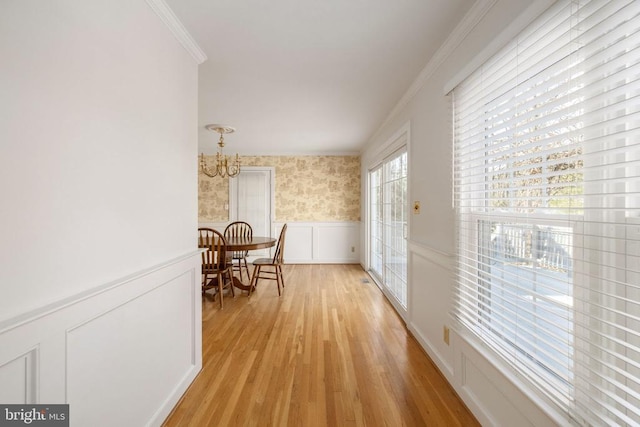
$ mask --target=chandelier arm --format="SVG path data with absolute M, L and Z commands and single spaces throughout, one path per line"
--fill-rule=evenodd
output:
M 229 176 L 229 177 L 233 177 L 237 176 L 240 172 L 240 161 L 239 156 L 237 153 L 234 160 L 232 164 L 227 166 L 227 172 Z
M 203 173 L 208 176 L 213 178 L 219 174 L 219 171 L 217 167 L 214 172 L 211 172 L 211 171 L 207 165 L 204 157 L 204 153 L 201 153 L 200 158 L 200 166 Z

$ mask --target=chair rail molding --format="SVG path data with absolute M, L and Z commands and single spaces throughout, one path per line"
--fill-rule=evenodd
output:
M 430 261 L 444 268 L 452 270 L 455 266 L 455 255 L 438 250 L 413 240 L 408 240 L 408 248 L 410 252 L 413 252 Z

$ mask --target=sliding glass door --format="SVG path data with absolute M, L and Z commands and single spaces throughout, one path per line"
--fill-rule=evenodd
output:
M 388 296 L 406 310 L 407 306 L 407 246 L 406 242 L 407 232 L 407 159 L 406 148 L 402 148 L 391 155 L 369 173 L 370 197 L 369 216 L 370 220 L 369 229 L 369 267 L 372 274 L 379 282 Z

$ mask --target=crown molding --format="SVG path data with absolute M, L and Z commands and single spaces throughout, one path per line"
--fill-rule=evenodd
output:
M 403 146 L 407 146 L 407 151 L 409 154 L 410 148 L 411 121 L 407 121 L 398 129 L 394 133 L 391 137 L 387 138 L 385 142 L 375 149 L 375 150 L 369 157 L 368 165 L 371 169 L 382 163 L 384 159 L 403 147 Z
M 146 2 L 153 11 L 159 16 L 162 21 L 169 29 L 180 43 L 194 59 L 199 66 L 201 64 L 208 59 L 206 55 L 191 36 L 184 26 L 164 0 L 146 0 Z
M 427 81 L 444 61 L 448 58 L 487 13 L 495 4 L 498 0 L 477 0 L 471 8 L 450 34 L 442 45 L 431 58 L 412 84 L 369 140 L 374 140 L 399 112 L 408 105 L 411 100 L 417 95 Z

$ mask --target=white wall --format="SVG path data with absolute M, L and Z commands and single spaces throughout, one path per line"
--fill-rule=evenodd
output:
M 194 250 L 193 231 L 197 223 L 197 64 L 143 0 L 64 1 L 4 0 L 0 6 L 0 94 L 0 195 L 2 206 L 0 213 L 0 260 L 0 321 Z
M 485 425 L 525 426 L 530 425 L 542 426 L 551 425 L 560 419 L 554 409 L 536 399 L 511 376 L 503 375 L 499 362 L 475 343 L 471 337 L 462 336 L 452 329 L 450 345 L 443 341 L 443 326 L 455 327 L 450 316 L 453 301 L 455 248 L 454 212 L 452 205 L 452 118 L 451 99 L 444 94 L 444 89 L 452 79 L 474 61 L 478 53 L 505 36 L 500 34 L 515 21 L 520 25 L 521 14 L 531 15 L 530 0 L 480 0 L 431 61 L 393 113 L 369 142 L 362 156 L 362 182 L 366 184 L 367 170 L 374 162 L 378 152 L 406 123 L 410 123 L 411 145 L 409 161 L 409 202 L 421 201 L 421 214 L 410 216 L 409 257 L 409 303 L 407 325 L 478 419 Z M 363 217 L 366 224 L 366 186 L 363 186 Z M 361 261 L 366 266 L 366 254 L 363 250 Z M 544 7 L 539 0 L 536 7 Z
M 90 425 L 124 425 L 159 424 L 201 367 L 199 312 L 199 279 L 194 231 L 197 226 L 197 63 L 152 9 L 152 0 L 3 0 L 0 4 L 0 243 L 0 397 L 20 403 L 71 403 L 72 423 L 87 425 L 90 413 L 103 414 L 105 406 L 93 397 L 96 391 L 122 405 Z M 175 320 L 174 327 L 166 331 L 164 319 Z M 152 362 L 142 357 L 163 352 Z M 169 373 L 164 380 L 154 378 Z

